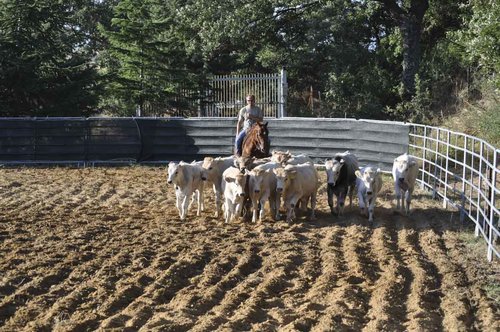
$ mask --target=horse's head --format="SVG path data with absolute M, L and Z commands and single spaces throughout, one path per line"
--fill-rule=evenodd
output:
M 265 123 L 257 122 L 255 126 L 256 134 L 256 138 L 258 143 L 257 145 L 260 151 L 264 153 L 266 152 L 266 144 L 268 141 L 269 132 L 267 127 L 268 123 L 267 122 Z
M 256 122 L 251 128 L 248 132 L 242 145 L 242 155 L 244 156 L 267 157 L 269 154 L 269 143 L 267 123 Z
M 268 123 L 267 122 L 265 123 L 257 122 L 258 128 L 259 137 L 260 136 L 266 138 L 270 135 L 269 134 L 268 127 L 267 128 Z

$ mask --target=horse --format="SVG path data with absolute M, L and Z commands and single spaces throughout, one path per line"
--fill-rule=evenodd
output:
M 256 122 L 248 131 L 243 141 L 242 146 L 242 157 L 249 157 L 264 158 L 270 156 L 269 149 L 270 151 L 269 134 L 267 126 L 269 124 L 267 123 Z

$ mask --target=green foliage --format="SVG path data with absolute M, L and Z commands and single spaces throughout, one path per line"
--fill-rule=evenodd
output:
M 347 0 L 285 0 L 224 1 L 220 0 L 85 0 L 55 1 L 4 0 L 0 2 L 0 111 L 2 115 L 89 115 L 95 113 L 126 116 L 135 114 L 138 108 L 146 115 L 156 115 L 158 111 L 195 111 L 210 74 L 261 73 L 278 72 L 283 66 L 287 71 L 289 89 L 287 110 L 289 115 L 389 119 L 439 124 L 456 122 L 450 120 L 458 113 L 463 120 L 470 115 L 474 126 L 463 126 L 464 130 L 498 143 L 498 100 L 500 52 L 500 6 L 497 1 L 485 0 L 402 1 L 388 0 L 351 1 Z M 408 60 L 408 36 L 401 23 L 411 17 L 421 19 L 422 29 L 413 34 L 420 40 L 417 58 Z M 418 68 L 410 76 L 403 66 L 411 60 Z M 408 95 L 408 76 L 414 85 Z
M 491 74 L 490 78 L 495 81 L 496 86 L 499 87 L 500 80 L 492 74 L 499 72 L 500 68 L 500 4 L 498 1 L 486 0 L 473 0 L 468 6 L 473 15 L 464 17 L 465 29 L 449 33 L 447 34 L 463 47 L 464 51 L 460 52 L 465 63 L 469 65 L 473 65 L 477 64 L 482 71 L 486 74 Z
M 91 114 L 97 102 L 96 88 L 98 87 L 98 79 L 96 71 L 91 61 L 92 50 L 87 47 L 87 31 L 80 11 L 84 6 L 84 1 L 73 1 L 69 2 L 41 0 L 35 2 L 24 0 L 5 0 L 0 3 L 0 62 L 0 110 L 2 115 L 46 116 L 57 115 L 71 116 Z
M 178 97 L 182 89 L 197 90 L 200 79 L 196 75 L 196 68 L 190 60 L 182 34 L 176 30 L 175 14 L 176 10 L 172 2 L 166 2 L 155 0 L 142 1 L 136 0 L 125 0 L 120 2 L 115 6 L 110 28 L 100 27 L 109 42 L 110 48 L 101 55 L 102 67 L 109 79 L 101 105 L 106 109 L 116 110 L 124 105 L 129 105 L 119 112 L 133 116 L 136 107 L 143 111 L 152 105 L 157 108 L 168 109 L 180 107 Z

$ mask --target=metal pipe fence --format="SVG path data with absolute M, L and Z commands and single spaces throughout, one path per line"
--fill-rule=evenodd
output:
M 269 119 L 272 144 L 275 149 L 289 150 L 293 153 L 306 153 L 314 159 L 323 159 L 339 151 L 352 150 L 366 164 L 379 164 L 382 169 L 390 170 L 393 158 L 407 151 L 420 160 L 421 167 L 418 180 L 422 187 L 430 190 L 434 198 L 442 198 L 444 208 L 450 206 L 458 209 L 462 223 L 468 217 L 475 223 L 475 236 L 482 236 L 487 243 L 487 256 L 490 261 L 495 257 L 500 258 L 500 201 L 498 196 L 500 189 L 500 150 L 478 138 L 446 129 L 422 125 L 370 120 L 303 118 Z M 92 165 L 96 163 L 110 164 L 142 163 L 146 162 L 159 163 L 169 160 L 191 160 L 205 156 L 231 155 L 233 149 L 235 118 L 142 118 L 0 118 L 0 164 L 63 164 Z
M 210 87 L 205 91 L 206 99 L 202 104 L 200 115 L 206 117 L 236 117 L 240 109 L 246 105 L 245 98 L 246 94 L 253 94 L 256 98 L 256 105 L 262 108 L 265 117 L 270 117 L 277 118 L 286 116 L 285 108 L 287 83 L 286 82 L 286 72 L 282 69 L 280 73 L 272 74 L 232 75 L 215 75 L 209 82 Z
M 500 259 L 499 229 L 500 221 L 500 202 L 497 198 L 500 191 L 499 160 L 500 150 L 481 139 L 468 135 L 441 128 L 415 124 L 410 124 L 409 139 L 409 152 L 421 161 L 421 167 L 418 180 L 423 188 L 430 189 L 434 198 L 442 197 L 444 209 L 450 205 L 460 210 L 460 220 L 463 221 L 467 215 L 475 224 L 475 236 L 481 235 L 487 243 L 487 257 L 490 262 L 494 255 Z

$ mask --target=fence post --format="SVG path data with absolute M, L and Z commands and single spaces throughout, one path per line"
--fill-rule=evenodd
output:
M 424 126 L 423 144 L 422 161 L 422 176 L 421 189 L 423 189 L 425 188 L 424 184 L 425 176 L 425 164 L 426 158 L 427 140 L 427 126 Z
M 467 163 L 467 136 L 464 135 L 464 139 L 463 158 L 463 163 L 462 182 L 462 191 L 464 194 L 465 196 L 465 182 Z
M 447 134 L 446 151 L 445 173 L 444 191 L 443 208 L 446 208 L 447 206 L 447 202 L 448 198 L 447 197 L 448 177 L 449 157 L 449 152 L 450 136 L 450 132 L 451 131 L 447 130 Z
M 437 179 L 437 170 L 438 152 L 440 136 L 440 128 L 437 128 L 436 141 L 435 140 L 436 145 L 435 150 L 434 169 L 433 190 L 432 199 L 436 199 L 437 197 L 437 191 L 436 187 Z
M 33 135 L 32 139 L 33 149 L 33 160 L 37 161 L 37 149 L 38 141 L 37 136 L 38 138 L 37 121 L 37 117 L 35 117 L 31 120 L 33 124 Z
M 495 147 L 493 151 L 494 155 L 492 167 L 492 175 L 490 180 L 491 182 L 491 190 L 489 206 L 490 210 L 489 223 L 489 229 L 488 242 L 487 257 L 488 261 L 492 262 L 493 246 L 493 240 L 494 242 L 493 236 L 494 220 L 495 212 L 494 214 L 495 202 L 495 188 L 496 184 L 497 162 L 497 152 Z
M 280 106 L 279 117 L 286 117 L 286 104 L 287 86 L 287 82 L 286 71 L 283 67 L 281 70 L 280 79 Z
M 480 141 L 479 162 L 478 180 L 478 184 L 476 188 L 477 196 L 476 217 L 476 236 L 479 236 L 479 230 L 480 226 L 483 231 L 484 231 L 484 221 L 480 212 L 481 211 L 481 207 L 482 179 L 482 175 L 483 147 L 483 143 L 484 142 Z

